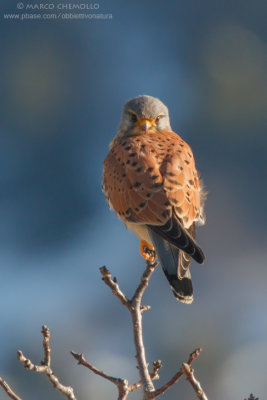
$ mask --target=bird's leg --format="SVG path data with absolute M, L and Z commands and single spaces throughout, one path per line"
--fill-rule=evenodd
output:
M 145 260 L 152 262 L 155 260 L 156 256 L 155 250 L 153 246 L 146 242 L 145 240 L 141 240 L 140 243 L 140 253 Z

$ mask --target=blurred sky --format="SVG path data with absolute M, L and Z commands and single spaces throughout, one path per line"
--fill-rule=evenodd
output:
M 266 2 L 262 0 L 208 1 L 142 1 L 108 0 L 95 3 L 77 0 L 50 1 L 37 4 L 70 5 L 99 4 L 98 13 L 112 14 L 112 19 L 13 20 L 3 17 L 8 13 L 45 14 L 42 10 L 26 10 L 27 5 L 35 2 L 25 1 L 21 10 L 17 8 L 17 1 L 1 0 L 0 7 L 0 249 L 0 373 L 24 400 L 61 399 L 43 376 L 24 371 L 15 358 L 17 349 L 21 349 L 37 363 L 42 357 L 40 326 L 47 323 L 52 333 L 53 367 L 64 383 L 73 385 L 79 399 L 116 399 L 116 391 L 111 385 L 75 364 L 68 351 L 84 352 L 89 361 L 109 373 L 134 381 L 138 379 L 135 363 L 129 315 L 101 282 L 98 268 L 105 264 L 117 278 L 128 296 L 132 295 L 145 265 L 138 252 L 138 241 L 108 209 L 101 188 L 102 166 L 111 138 L 115 135 L 124 101 L 142 93 L 158 97 L 169 107 L 172 127 L 191 145 L 208 194 L 206 206 L 207 225 L 198 229 L 198 240 L 207 255 L 205 266 L 191 265 L 196 299 L 190 307 L 176 302 L 159 267 L 154 274 L 143 302 L 153 307 L 144 316 L 144 336 L 149 362 L 162 359 L 161 383 L 165 382 L 196 347 L 203 346 L 203 352 L 194 365 L 195 371 L 210 399 L 242 400 L 252 392 L 262 400 L 266 399 L 267 338 L 266 193 L 266 153 L 267 149 L 266 128 Z M 168 400 L 179 398 L 192 399 L 193 393 L 187 382 L 180 382 L 161 398 Z M 0 391 L 0 399 L 7 397 Z

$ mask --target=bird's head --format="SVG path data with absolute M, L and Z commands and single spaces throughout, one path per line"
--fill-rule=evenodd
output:
M 151 96 L 142 95 L 130 100 L 124 105 L 122 115 L 121 122 L 118 131 L 118 137 L 133 136 L 137 135 L 153 133 L 158 131 L 171 130 L 169 118 L 169 114 L 168 109 L 160 100 Z

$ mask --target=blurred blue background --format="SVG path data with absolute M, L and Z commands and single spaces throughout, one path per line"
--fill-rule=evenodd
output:
M 195 291 L 195 302 L 190 306 L 176 303 L 160 268 L 155 271 L 143 302 L 153 306 L 144 316 L 144 336 L 149 362 L 162 359 L 161 383 L 170 378 L 196 347 L 203 346 L 203 352 L 193 367 L 210 399 L 242 400 L 252 392 L 262 400 L 266 399 L 267 385 L 265 376 L 267 347 L 266 188 L 266 2 L 259 0 L 167 2 L 151 0 L 133 2 L 100 0 L 98 13 L 113 14 L 111 19 L 14 20 L 3 17 L 7 13 L 24 13 L 26 5 L 34 2 L 24 2 L 24 10 L 17 10 L 17 1 L 1 0 L 0 49 L 0 180 L 0 297 L 0 373 L 23 399 L 61 399 L 62 395 L 54 391 L 44 376 L 25 371 L 15 358 L 19 348 L 36 363 L 42 358 L 41 324 L 50 326 L 53 368 L 63 383 L 73 385 L 79 399 L 116 399 L 116 388 L 76 364 L 68 351 L 84 352 L 88 360 L 107 372 L 134 381 L 138 379 L 129 315 L 100 280 L 99 266 L 106 265 L 118 279 L 122 289 L 131 297 L 145 265 L 139 254 L 138 241 L 109 210 L 101 190 L 102 167 L 111 138 L 115 135 L 124 101 L 141 94 L 149 94 L 160 98 L 169 107 L 172 126 L 191 146 L 208 193 L 206 207 L 207 225 L 198 229 L 198 240 L 208 257 L 203 267 L 193 263 L 191 268 Z M 162 397 L 167 400 L 195 398 L 191 387 L 184 379 Z M 69 0 L 66 4 L 91 4 L 85 2 Z M 48 1 L 56 7 L 66 2 Z M 139 399 L 139 393 L 128 398 Z M 32 14 L 45 12 L 28 10 Z M 7 397 L 0 392 L 0 399 Z

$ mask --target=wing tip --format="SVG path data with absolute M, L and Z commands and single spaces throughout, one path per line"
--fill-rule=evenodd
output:
M 203 264 L 205 260 L 205 256 L 204 253 L 200 247 L 197 247 L 197 252 L 196 254 L 192 256 L 196 262 L 200 263 L 198 264 Z

